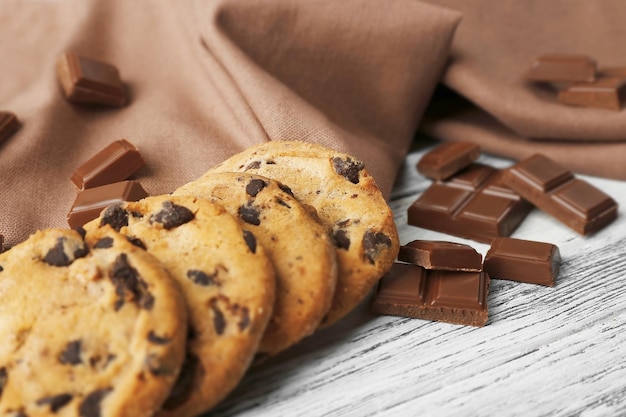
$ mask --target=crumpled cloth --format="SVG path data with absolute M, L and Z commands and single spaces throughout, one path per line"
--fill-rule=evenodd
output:
M 188 1 L 64 0 L 48 1 L 2 0 L 0 10 L 0 110 L 15 112 L 23 125 L 19 132 L 0 145 L 0 230 L 7 246 L 16 244 L 36 230 L 47 227 L 68 227 L 66 217 L 78 192 L 69 178 L 75 168 L 113 141 L 124 138 L 135 144 L 148 164 L 134 176 L 151 195 L 167 193 L 196 178 L 227 157 L 254 144 L 270 140 L 305 140 L 332 147 L 362 159 L 385 195 L 389 195 L 395 176 L 411 143 L 419 121 L 444 68 L 460 13 L 413 0 L 196 0 Z M 116 65 L 131 97 L 128 105 L 120 109 L 74 105 L 63 99 L 54 68 L 57 57 L 64 52 L 73 52 Z
M 626 67 L 626 56 L 622 53 L 626 36 L 626 2 L 619 0 L 590 1 L 582 0 L 426 0 L 431 3 L 459 11 L 463 16 L 451 48 L 449 61 L 442 79 L 443 87 L 435 95 L 419 129 L 423 134 L 444 140 L 477 142 L 486 151 L 518 160 L 537 152 L 544 153 L 575 172 L 626 180 L 626 109 L 618 111 L 569 106 L 558 102 L 554 88 L 526 83 L 523 76 L 536 56 L 552 53 L 588 55 L 597 61 L 599 67 Z

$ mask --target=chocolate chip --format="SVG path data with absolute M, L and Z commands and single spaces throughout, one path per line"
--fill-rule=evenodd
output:
M 79 407 L 79 415 L 82 417 L 101 417 L 101 403 L 105 396 L 114 390 L 111 388 L 105 388 L 103 389 L 95 390 L 86 396 L 82 402 Z
M 74 261 L 70 259 L 65 252 L 64 247 L 64 243 L 67 239 L 63 237 L 59 237 L 56 242 L 55 246 L 49 250 L 42 260 L 52 266 L 57 266 L 61 267 L 70 265 Z
M 252 179 L 246 186 L 246 193 L 251 196 L 254 197 L 262 190 L 268 185 L 265 181 L 258 179 Z
M 200 270 L 187 270 L 187 277 L 193 281 L 196 284 L 203 286 L 216 285 L 220 285 L 220 283 L 217 279 L 217 275 L 218 275 L 217 271 L 212 274 L 208 274 Z
M 238 324 L 240 331 L 244 331 L 250 325 L 250 321 L 249 310 L 246 306 L 241 309 L 241 318 Z
M 109 237 L 105 237 L 100 239 L 93 245 L 94 250 L 95 249 L 107 249 L 112 247 L 114 242 L 113 238 Z
M 261 165 L 261 161 L 257 161 L 259 160 L 252 162 L 245 167 L 244 171 L 246 171 L 254 169 L 259 169 Z
M 364 168 L 363 162 L 351 159 L 349 156 L 345 160 L 339 157 L 334 157 L 332 160 L 334 169 L 338 174 L 343 176 L 351 182 L 355 184 L 359 184 L 359 175 L 360 171 Z
M 338 229 L 340 230 L 336 230 L 333 234 L 333 238 L 335 243 L 335 246 L 341 249 L 349 250 L 350 244 L 351 243 L 349 238 L 348 238 L 346 230 L 342 229 Z
M 186 402 L 191 396 L 193 389 L 196 372 L 204 372 L 197 357 L 188 351 L 187 353 L 177 380 L 174 385 L 168 397 L 163 406 L 164 409 L 168 410 L 172 410 L 177 408 Z
M 109 225 L 117 231 L 120 231 L 123 226 L 128 226 L 128 212 L 123 208 L 121 204 L 114 204 L 106 208 L 103 214 L 100 222 L 100 226 Z
M 147 248 L 141 239 L 134 237 L 130 236 L 126 236 L 127 239 L 131 244 L 144 250 L 148 249 Z
M 116 311 L 123 307 L 126 291 L 129 291 L 133 296 L 139 307 L 145 309 L 150 310 L 153 306 L 154 302 L 154 298 L 148 291 L 148 285 L 139 276 L 137 272 L 128 262 L 127 255 L 123 253 L 116 258 L 113 264 L 110 275 L 118 297 L 118 299 L 115 304 Z
M 278 183 L 279 188 L 284 192 L 288 194 L 293 197 L 295 197 L 292 191 L 288 186 L 281 183 Z
M 82 363 L 80 355 L 81 353 L 81 339 L 68 342 L 65 349 L 60 353 L 59 358 L 60 363 L 65 364 L 73 365 L 77 365 Z
M 82 227 L 80 226 L 75 229 L 74 229 L 81 237 L 84 240 L 86 236 L 86 230 Z
M 221 310 L 217 307 L 216 298 L 211 301 L 211 308 L 213 312 L 213 321 L 216 332 L 219 335 L 223 334 L 226 326 L 226 322 L 223 314 Z
M 171 338 L 162 337 L 157 335 L 151 330 L 148 334 L 147 339 L 149 342 L 160 345 L 165 345 L 171 342 Z
M 286 207 L 290 209 L 291 207 L 290 205 L 283 200 L 279 198 L 276 199 L 278 200 L 276 200 L 278 204 Z
M 158 212 L 150 216 L 150 222 L 154 222 L 161 223 L 164 228 L 168 230 L 182 225 L 190 221 L 195 217 L 192 211 L 185 207 L 175 204 L 170 201 L 164 201 L 162 205 L 162 209 Z
M 42 398 L 36 401 L 36 404 L 40 406 L 49 405 L 51 412 L 56 413 L 60 409 L 66 405 L 72 400 L 73 396 L 68 393 L 63 393 L 55 396 L 47 397 Z
M 250 202 L 249 202 L 244 205 L 240 206 L 238 210 L 238 214 L 241 219 L 247 223 L 257 226 L 260 225 L 260 213 L 257 208 L 253 206 Z
M 0 272 L 2 272 L 4 270 L 2 266 L 0 264 Z
M 256 239 L 253 233 L 249 231 L 244 230 L 243 233 L 244 240 L 247 245 L 252 253 L 256 253 L 256 245 L 257 247 Z
M 0 370 L 0 396 L 1 398 L 4 389 L 8 381 L 8 373 L 6 367 L 1 367 Z
M 364 255 L 368 261 L 373 265 L 379 253 L 382 249 L 391 247 L 391 239 L 386 235 L 384 233 L 367 231 L 364 235 L 362 243 L 363 243 Z

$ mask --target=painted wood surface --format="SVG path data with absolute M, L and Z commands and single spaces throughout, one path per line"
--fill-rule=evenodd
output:
M 560 275 L 554 288 L 492 279 L 489 297 L 490 319 L 484 329 L 404 318 L 374 315 L 368 312 L 368 300 L 339 323 L 312 336 L 290 350 L 250 370 L 236 391 L 211 415 L 220 416 L 482 416 L 625 416 L 626 409 L 626 182 L 580 176 L 611 195 L 620 205 L 618 220 L 592 236 L 582 237 L 539 210 L 534 210 L 514 233 L 512 237 L 550 242 L 559 246 L 563 259 Z M 406 209 L 431 183 L 414 170 L 415 163 L 430 146 L 409 153 L 390 200 L 402 243 L 417 239 L 440 239 L 470 244 L 484 255 L 487 245 L 406 225 Z M 483 155 L 479 161 L 498 167 L 507 167 L 513 162 Z

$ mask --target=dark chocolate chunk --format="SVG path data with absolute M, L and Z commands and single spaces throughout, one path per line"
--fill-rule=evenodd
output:
M 223 334 L 224 330 L 225 330 L 226 324 L 225 318 L 222 312 L 217 305 L 217 299 L 212 299 L 210 305 L 213 312 L 213 321 L 216 332 L 219 335 Z
M 67 239 L 63 237 L 59 237 L 56 242 L 55 246 L 50 249 L 46 254 L 43 259 L 43 261 L 52 266 L 56 266 L 61 267 L 70 265 L 73 261 L 65 252 L 64 244 Z
M 142 248 L 140 249 L 146 250 L 147 248 L 145 244 L 144 244 L 142 240 L 136 237 L 130 236 L 126 236 L 127 240 L 132 244 L 137 247 Z
M 0 399 L 6 385 L 8 381 L 8 373 L 6 367 L 0 367 Z
M 368 231 L 364 234 L 362 244 L 363 242 L 364 257 L 372 264 L 374 264 L 381 250 L 387 249 L 391 247 L 391 240 L 388 236 L 381 232 L 376 232 Z
M 36 402 L 37 405 L 42 406 L 48 405 L 51 412 L 56 413 L 60 409 L 66 405 L 72 400 L 73 396 L 68 393 L 61 394 L 49 397 L 45 397 L 38 400 Z
M 162 224 L 164 228 L 168 230 L 182 225 L 194 219 L 195 216 L 193 212 L 186 207 L 175 204 L 170 201 L 164 201 L 162 205 L 162 209 L 158 212 L 150 216 L 150 222 L 156 222 Z
M 114 240 L 110 237 L 106 237 L 99 239 L 93 246 L 94 249 L 107 249 L 113 247 Z
M 364 164 L 360 161 L 351 159 L 350 157 L 344 160 L 343 158 L 338 157 L 334 157 L 332 160 L 334 169 L 338 174 L 343 176 L 351 182 L 355 184 L 359 184 L 359 177 L 360 171 L 364 169 Z
M 244 171 L 259 169 L 261 165 L 261 161 L 257 161 L 259 160 L 252 162 L 245 167 Z
M 149 342 L 160 345 L 165 345 L 171 342 L 171 339 L 166 337 L 162 337 L 157 335 L 151 330 L 148 334 L 147 338 Z
M 145 165 L 145 163 L 136 146 L 124 139 L 113 142 L 75 169 L 70 179 L 81 190 L 120 182 L 126 180 L 137 171 Z
M 77 365 L 82 363 L 81 358 L 81 339 L 68 342 L 65 349 L 60 353 L 59 357 L 59 361 L 63 364 L 73 365 Z
M 100 226 L 109 225 L 117 231 L 120 231 L 122 227 L 128 226 L 128 212 L 123 208 L 121 204 L 113 204 L 106 208 L 103 214 L 100 222 Z
M 245 242 L 249 248 L 252 253 L 256 253 L 256 248 L 257 244 L 256 239 L 253 233 L 249 231 L 244 230 L 243 233 L 243 237 Z
M 443 180 L 448 178 L 462 169 L 468 166 L 480 156 L 480 147 L 476 144 L 465 142 L 447 142 L 437 147 L 422 157 L 417 164 L 416 168 L 420 173 L 428 178 L 439 180 Z
M 68 52 L 62 55 L 58 60 L 56 66 L 57 75 L 63 91 L 68 101 L 78 103 L 104 105 L 118 107 L 125 105 L 127 100 L 125 88 L 120 78 L 118 69 L 113 65 Z
M 99 216 L 101 211 L 112 204 L 119 203 L 126 201 L 137 201 L 149 195 L 146 192 L 138 182 L 134 181 L 123 181 L 100 186 L 83 190 L 79 192 L 67 216 L 68 224 L 73 228 L 83 225 Z
M 238 324 L 239 329 L 240 331 L 244 331 L 250 324 L 250 319 L 249 310 L 247 307 L 243 307 L 242 309 L 241 307 L 241 318 Z
M 246 193 L 251 196 L 254 197 L 264 188 L 268 185 L 265 181 L 258 179 L 252 179 L 246 186 Z
M 400 247 L 398 256 L 398 260 L 420 266 L 429 269 L 468 271 L 480 271 L 482 268 L 482 255 L 470 246 L 453 242 L 439 241 L 416 240 Z
M 241 219 L 247 223 L 257 226 L 260 225 L 260 213 L 258 209 L 250 202 L 249 202 L 244 205 L 240 206 L 238 210 L 238 214 Z
M 488 243 L 495 238 L 511 234 L 533 207 L 502 182 L 502 172 L 496 169 L 485 165 L 474 163 L 446 181 L 436 181 L 408 208 L 408 224 L 453 235 Z
M 125 298 L 126 291 L 130 292 L 139 307 L 147 310 L 151 309 L 154 303 L 154 297 L 149 293 L 147 284 L 139 276 L 137 272 L 128 262 L 126 254 L 120 254 L 116 259 L 112 267 L 110 276 L 118 296 L 115 306 L 115 310 L 119 310 L 123 306 Z
M 477 326 L 484 326 L 488 319 L 488 310 L 487 299 L 489 288 L 489 275 L 482 271 L 478 272 L 427 270 L 419 266 L 410 264 L 396 263 L 380 281 L 376 295 L 371 306 L 372 310 L 379 314 L 386 314 L 459 324 Z
M 349 250 L 349 248 L 351 243 L 349 238 L 345 229 L 339 229 L 333 232 L 333 239 L 336 247 L 347 250 Z
M 7 139 L 15 133 L 19 128 L 20 124 L 17 118 L 13 113 L 9 112 L 0 111 L 0 143 L 4 142 Z
M 168 410 L 172 410 L 177 408 L 186 402 L 190 398 L 193 391 L 195 377 L 196 373 L 202 373 L 203 369 L 200 362 L 197 357 L 188 351 L 184 360 L 179 376 L 163 406 L 164 409 Z
M 483 268 L 489 274 L 491 278 L 495 278 L 515 281 L 550 286 L 554 286 L 559 271 L 561 260 L 560 252 L 557 246 L 549 243 L 539 242 L 510 238 L 498 238 L 493 241 L 489 250 L 486 255 Z
M 101 417 L 101 402 L 109 393 L 113 391 L 113 388 L 105 388 L 103 389 L 95 390 L 86 396 L 81 403 L 79 407 L 79 413 L 80 417 Z
M 84 240 L 86 236 L 86 230 L 81 226 L 75 228 L 74 229 L 81 237 Z
M 523 197 L 570 228 L 582 235 L 590 234 L 602 228 L 617 218 L 618 203 L 602 191 L 585 181 L 575 177 L 573 173 L 542 154 L 535 154 L 506 170 L 504 178 L 506 185 L 510 187 Z
M 203 271 L 199 270 L 187 270 L 187 277 L 193 281 L 196 284 L 203 286 L 216 285 L 220 285 L 220 283 L 217 279 L 217 271 L 212 274 L 208 274 Z

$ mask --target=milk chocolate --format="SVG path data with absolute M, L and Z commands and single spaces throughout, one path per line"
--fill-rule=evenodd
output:
M 14 113 L 8 112 L 0 111 L 0 143 L 4 142 L 7 139 L 15 133 L 19 128 L 20 124 L 17 118 Z
M 596 75 L 596 62 L 589 57 L 584 55 L 549 54 L 541 56 L 537 58 L 532 62 L 531 66 L 526 75 L 526 79 L 537 82 L 594 82 Z
M 469 272 L 430 270 L 411 264 L 395 263 L 387 274 L 380 280 L 376 294 L 371 306 L 372 310 L 379 314 L 392 315 L 482 327 L 486 324 L 488 317 L 488 308 L 487 299 L 489 288 L 489 276 L 484 271 L 476 272 Z
M 408 224 L 453 235 L 488 243 L 496 237 L 509 236 L 533 207 L 509 188 L 502 183 L 501 171 L 485 165 L 474 163 L 446 181 L 436 181 L 408 208 Z
M 120 78 L 118 69 L 111 64 L 95 60 L 72 53 L 65 53 L 58 59 L 56 67 L 58 77 L 65 96 L 68 101 L 77 103 L 96 104 L 120 107 L 126 104 L 127 98 L 124 86 Z
M 465 142 L 447 142 L 437 147 L 422 157 L 416 166 L 418 171 L 427 178 L 438 180 L 443 180 L 448 178 L 462 169 L 468 166 L 480 156 L 480 147 L 476 144 Z
M 137 148 L 127 140 L 123 139 L 112 143 L 85 162 L 74 171 L 70 179 L 80 189 L 91 188 L 128 179 L 133 174 L 145 165 L 145 163 Z
M 558 93 L 558 99 L 561 103 L 578 106 L 599 108 L 619 111 L 622 107 L 623 98 L 626 91 L 626 79 L 615 77 L 600 78 L 593 82 L 575 83 L 564 89 Z
M 115 183 L 101 186 L 84 190 L 79 192 L 67 216 L 68 223 L 71 228 L 75 229 L 98 217 L 102 210 L 113 204 L 128 201 L 137 201 L 149 195 L 137 181 L 123 181 Z
M 535 154 L 504 171 L 503 179 L 508 186 L 539 208 L 559 220 L 564 224 L 582 235 L 590 234 L 602 228 L 613 221 L 617 216 L 617 203 L 609 196 L 586 181 L 576 178 L 574 174 L 544 155 L 540 154 Z
M 559 271 L 561 260 L 560 252 L 557 246 L 553 244 L 505 237 L 496 239 L 492 243 L 490 248 L 485 257 L 483 268 L 493 278 L 550 286 L 554 286 Z
M 469 245 L 443 241 L 415 240 L 405 245 L 401 246 L 398 255 L 398 260 L 420 266 L 427 269 L 466 271 L 480 271 L 482 268 L 482 255 Z

